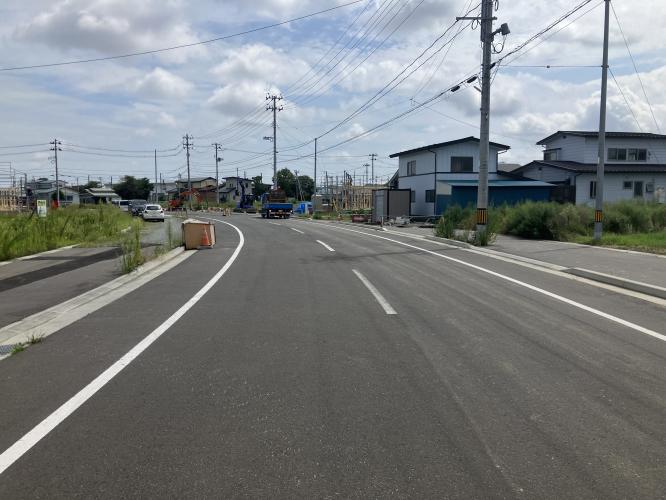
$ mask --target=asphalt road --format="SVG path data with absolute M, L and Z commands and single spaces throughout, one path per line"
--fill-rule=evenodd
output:
M 11 462 L 0 476 L 0 498 L 408 498 L 666 498 L 666 353 L 666 308 L 549 273 L 428 242 L 362 229 L 297 221 L 268 221 L 239 214 L 225 219 L 240 228 L 245 243 L 225 274 L 167 328 L 157 328 L 207 284 L 238 250 L 240 238 L 234 227 L 218 223 L 218 247 L 198 253 L 156 280 L 0 364 L 0 453 L 8 449 L 48 417 L 55 423 L 25 453 L 0 455 Z M 161 333 L 123 369 L 85 396 L 79 392 L 151 333 Z M 53 418 L 53 412 L 71 398 L 83 398 L 74 410 Z

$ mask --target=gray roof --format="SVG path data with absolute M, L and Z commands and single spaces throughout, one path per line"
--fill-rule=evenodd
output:
M 396 153 L 389 155 L 389 158 L 393 158 L 398 156 L 417 152 L 426 151 L 432 149 L 453 145 L 468 142 L 480 142 L 480 139 L 470 136 L 465 138 L 434 144 L 417 148 Z M 510 149 L 510 146 L 501 144 L 500 143 L 490 142 L 491 147 L 495 147 L 501 151 L 505 151 Z
M 544 145 L 560 135 L 567 136 L 598 138 L 598 131 L 558 131 L 537 142 L 536 145 Z M 636 132 L 606 132 L 605 134 L 607 138 L 631 138 L 654 139 L 666 139 L 666 135 L 650 133 Z
M 107 188 L 91 188 L 84 190 L 89 194 L 95 197 L 116 197 L 120 198 L 120 196 L 111 189 Z
M 559 169 L 579 173 L 596 173 L 597 169 L 597 164 L 592 164 L 569 161 L 546 161 L 539 160 L 528 163 L 513 172 L 519 173 L 523 170 L 534 165 L 541 166 L 545 166 Z M 627 163 L 611 163 L 613 164 L 606 163 L 604 169 L 606 173 L 666 173 L 666 164 Z

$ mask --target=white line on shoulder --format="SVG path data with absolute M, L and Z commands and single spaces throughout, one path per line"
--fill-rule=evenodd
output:
M 244 235 L 237 227 L 229 223 L 217 220 L 234 228 L 238 234 L 240 239 L 235 251 L 224 265 L 203 287 L 182 306 L 147 336 L 123 356 L 67 401 L 17 441 L 0 455 L 0 475 L 56 427 L 73 413 L 131 363 L 153 343 L 167 331 L 199 301 L 223 276 L 235 261 L 244 245 Z

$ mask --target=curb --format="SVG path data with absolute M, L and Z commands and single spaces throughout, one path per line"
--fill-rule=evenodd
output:
M 18 261 L 22 261 L 29 260 L 40 257 L 46 255 L 56 253 L 60 251 L 71 249 L 80 246 L 80 244 L 72 244 L 74 245 L 69 245 L 38 253 L 34 254 L 31 254 L 19 257 L 9 260 L 0 262 L 0 266 L 2 266 L 14 263 Z
M 600 282 L 618 287 L 653 296 L 666 300 L 666 288 L 656 286 L 645 283 L 635 281 L 581 268 L 569 268 L 563 270 L 563 272 L 584 278 Z
M 196 252 L 185 252 L 183 247 L 179 247 L 145 264 L 128 274 L 119 277 L 73 298 L 13 323 L 0 328 L 0 345 L 12 345 L 28 343 L 32 337 L 42 339 L 60 330 L 137 289 L 175 266 Z M 0 360 L 10 356 L 0 354 Z

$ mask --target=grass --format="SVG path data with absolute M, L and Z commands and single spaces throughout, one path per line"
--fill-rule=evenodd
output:
M 118 243 L 122 237 L 122 231 L 133 223 L 130 215 L 110 206 L 93 206 L 89 207 L 69 207 L 50 211 L 47 217 L 43 218 L 27 214 L 0 215 L 0 261 L 37 253 L 73 244 L 92 245 L 110 243 Z
M 502 233 L 530 239 L 545 239 L 593 244 L 592 237 L 594 222 L 594 211 L 591 207 L 550 202 L 528 202 L 511 206 L 489 207 L 487 238 L 474 238 L 473 244 L 483 246 L 492 242 L 495 234 Z M 604 238 L 597 244 L 661 253 L 666 253 L 666 205 L 629 200 L 605 205 L 604 210 Z M 434 231 L 436 236 L 453 239 L 459 229 L 469 231 L 474 229 L 474 208 L 470 206 L 464 208 L 457 206 L 449 206 L 436 225 Z
M 573 239 L 574 242 L 591 245 L 598 245 L 656 253 L 666 255 L 666 231 L 660 231 L 662 232 L 625 234 L 608 233 L 604 233 L 600 242 L 595 242 L 591 236 L 579 236 Z
M 25 344 L 21 343 L 17 344 L 15 344 L 12 349 L 11 354 L 14 355 L 19 353 L 25 350 L 26 348 Z
M 145 259 L 141 250 L 141 235 L 142 221 L 138 219 L 131 221 L 130 230 L 125 233 L 121 242 L 121 249 L 122 253 L 121 258 L 121 268 L 124 273 L 128 273 L 134 270 L 144 263 Z

